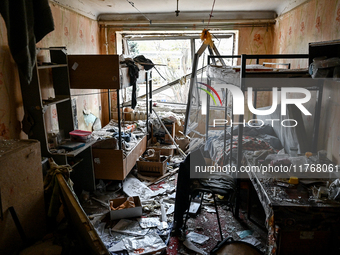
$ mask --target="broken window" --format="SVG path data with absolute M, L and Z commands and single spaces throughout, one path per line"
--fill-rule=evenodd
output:
M 199 33 L 161 33 L 139 34 L 126 34 L 122 33 L 122 38 L 124 42 L 125 48 L 123 49 L 124 55 L 134 57 L 138 55 L 143 55 L 155 64 L 155 68 L 152 73 L 152 86 L 153 90 L 157 89 L 153 96 L 153 101 L 182 104 L 186 104 L 188 96 L 190 74 L 191 74 L 193 56 L 202 44 Z M 221 55 L 235 55 L 235 33 L 230 32 L 216 33 L 212 32 L 215 44 Z M 207 49 L 199 60 L 198 70 L 207 65 L 207 57 L 209 53 Z M 137 97 L 144 95 L 146 91 L 145 84 L 139 84 Z M 205 72 L 198 73 L 198 78 L 205 80 L 206 78 Z

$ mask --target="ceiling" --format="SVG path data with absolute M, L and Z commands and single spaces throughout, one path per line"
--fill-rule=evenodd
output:
M 175 12 L 177 8 L 177 0 L 51 0 L 51 1 L 92 19 L 97 20 L 101 19 L 102 14 L 105 14 L 105 20 L 114 19 L 115 15 L 130 14 L 138 13 L 138 11 L 146 15 L 147 14 L 163 13 L 172 14 L 175 18 L 176 16 Z M 271 11 L 276 13 L 276 15 L 280 15 L 309 0 L 226 0 L 215 0 L 214 11 L 219 12 L 227 11 L 232 12 L 236 11 L 245 12 L 251 11 L 253 13 L 257 11 Z M 214 0 L 178 0 L 179 17 L 184 13 L 188 12 L 195 13 L 201 17 L 203 12 L 208 18 L 212 7 Z

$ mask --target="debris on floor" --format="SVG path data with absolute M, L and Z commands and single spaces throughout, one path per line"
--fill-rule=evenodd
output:
M 187 238 L 191 241 L 198 244 L 202 244 L 206 241 L 210 239 L 208 238 L 210 237 L 203 235 L 193 232 L 189 232 L 191 233 L 187 234 Z
M 185 241 L 180 241 L 179 237 L 171 237 L 170 234 L 172 230 L 175 207 L 178 161 L 175 155 L 171 160 L 166 174 L 160 177 L 154 177 L 144 176 L 133 170 L 123 182 L 118 184 L 113 182 L 101 181 L 99 187 L 101 188 L 90 194 L 85 193 L 82 199 L 83 207 L 106 247 L 113 254 L 138 254 L 155 253 L 166 250 L 165 254 L 173 255 L 178 254 L 207 254 L 221 241 L 216 216 L 216 211 L 213 205 L 213 198 L 211 194 L 204 194 L 202 202 L 202 206 L 200 206 L 202 195 L 193 199 L 191 211 L 187 225 Z M 218 206 L 220 219 L 224 238 L 230 237 L 247 242 L 262 249 L 265 247 L 265 237 L 249 230 L 245 230 L 223 203 L 217 196 Z M 125 213 L 118 218 L 111 219 L 110 213 L 133 209 L 129 208 L 132 200 L 127 201 L 127 197 L 136 197 L 140 199 L 142 211 L 138 217 L 130 217 Z M 110 209 L 110 203 L 113 199 L 120 203 L 111 204 L 116 210 Z

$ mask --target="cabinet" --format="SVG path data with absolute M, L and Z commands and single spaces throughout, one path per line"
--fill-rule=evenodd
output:
M 58 129 L 63 135 L 65 139 L 69 139 L 69 132 L 74 131 L 74 119 L 71 98 L 67 54 L 66 47 L 53 47 L 51 48 L 38 48 L 36 52 L 44 51 L 46 58 L 50 60 L 46 62 L 37 62 L 34 68 L 32 82 L 28 84 L 24 77 L 20 77 L 21 88 L 24 108 L 26 117 L 28 117 L 30 125 L 26 130 L 30 139 L 35 139 L 40 141 L 41 147 L 41 155 L 44 157 L 52 157 L 58 165 L 70 164 L 73 169 L 71 176 L 74 183 L 75 192 L 83 190 L 93 191 L 95 188 L 95 182 L 93 170 L 91 145 L 95 142 L 88 142 L 82 147 L 71 152 L 59 153 L 52 152 L 49 147 L 48 140 L 48 128 L 45 121 L 47 117 L 46 115 L 49 107 L 55 107 L 55 114 L 58 120 Z M 53 91 L 46 99 L 42 90 L 46 88 Z M 46 76 L 46 70 L 48 75 L 49 79 L 44 79 Z M 44 83 L 49 83 L 50 80 L 51 85 Z
M 23 245 L 22 238 L 18 229 L 15 224 L 10 212 L 11 207 L 14 209 L 20 222 L 24 233 L 28 239 L 37 240 L 43 237 L 46 233 L 43 178 L 41 162 L 40 146 L 38 141 L 34 140 L 0 140 L 0 232 L 0 254 L 13 254 L 16 250 Z

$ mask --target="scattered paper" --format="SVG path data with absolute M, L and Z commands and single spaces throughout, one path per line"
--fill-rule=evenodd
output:
M 159 189 L 152 192 L 154 193 L 149 197 L 154 197 L 158 195 L 162 194 L 166 192 L 166 189 L 162 188 Z
M 139 218 L 137 219 L 141 227 L 141 228 L 145 229 L 143 228 L 148 228 L 157 227 L 161 223 L 158 217 L 153 217 L 151 218 Z
M 174 205 L 170 205 L 166 213 L 168 216 L 168 214 L 172 214 L 175 210 L 175 206 Z
M 209 213 L 216 213 L 216 212 L 215 208 L 211 208 L 210 206 L 206 206 L 204 209 Z
M 261 243 L 259 240 L 254 237 L 250 236 L 247 237 L 241 240 L 248 243 L 254 246 L 260 245 Z
M 168 226 L 167 222 L 164 221 L 160 222 L 160 224 L 156 227 L 160 230 L 163 230 L 168 228 Z
M 204 251 L 195 246 L 190 240 L 186 239 L 183 243 L 187 248 L 199 254 L 203 255 L 207 255 L 208 254 Z
M 111 246 L 108 250 L 111 252 L 115 252 L 119 251 L 126 250 L 126 249 L 125 245 L 123 241 L 119 241 L 119 242 Z
M 161 200 L 161 218 L 163 222 L 166 222 L 167 220 L 166 211 L 165 210 L 165 206 L 163 202 L 163 200 Z
M 154 192 L 144 184 L 136 178 L 132 176 L 130 176 L 126 178 L 123 185 L 123 190 L 127 195 L 132 197 L 135 196 L 139 196 L 141 200 L 146 200 L 155 194 L 154 193 Z
M 116 232 L 129 234 L 134 235 L 142 236 L 146 235 L 149 230 L 150 229 L 142 229 L 138 222 L 139 221 L 135 221 L 124 219 L 122 219 L 111 229 Z
M 204 235 L 193 232 L 190 232 L 187 236 L 188 239 L 193 242 L 198 244 L 202 244 L 208 240 L 209 240 L 209 237 Z
M 192 202 L 191 202 L 189 210 L 189 213 L 194 214 L 196 214 L 200 207 L 200 203 Z
M 127 238 L 123 240 L 125 246 L 129 253 L 129 255 L 156 253 L 154 252 L 160 251 L 166 248 L 166 246 L 162 239 L 156 234 L 151 234 L 141 237 L 135 237 Z
M 169 199 L 175 199 L 176 195 L 176 192 L 173 193 L 169 195 L 168 196 Z

